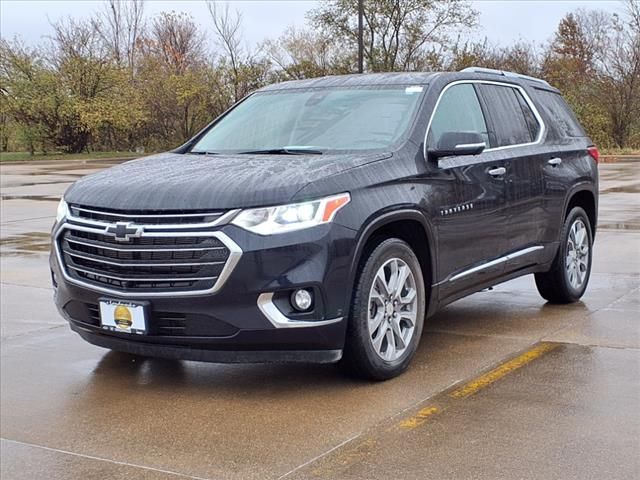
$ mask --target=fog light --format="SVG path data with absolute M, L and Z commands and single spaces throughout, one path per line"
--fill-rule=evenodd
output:
M 303 289 L 299 289 L 294 291 L 291 297 L 291 302 L 294 308 L 299 311 L 305 311 L 309 310 L 312 305 L 313 299 L 312 293 L 307 290 Z

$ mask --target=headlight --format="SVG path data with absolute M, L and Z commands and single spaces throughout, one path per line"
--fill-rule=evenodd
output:
M 59 203 L 57 208 L 56 219 L 56 223 L 59 223 L 69 215 L 69 211 L 67 203 L 62 198 Z
M 311 227 L 332 221 L 336 213 L 350 201 L 350 197 L 348 193 L 341 194 L 313 201 L 282 206 L 251 209 L 245 210 L 236 216 L 231 223 L 252 232 L 262 235 L 268 235 L 293 231 Z

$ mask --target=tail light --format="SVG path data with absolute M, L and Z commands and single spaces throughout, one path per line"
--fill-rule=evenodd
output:
M 600 154 L 597 147 L 596 146 L 592 146 L 587 149 L 588 154 L 594 159 L 596 163 L 599 163 Z

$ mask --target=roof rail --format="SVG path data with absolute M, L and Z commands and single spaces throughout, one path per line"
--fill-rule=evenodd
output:
M 472 66 L 461 70 L 461 72 L 472 73 L 479 73 L 499 75 L 507 77 L 514 77 L 524 79 L 541 83 L 545 85 L 549 86 L 548 82 L 542 79 L 513 72 L 494 69 L 479 67 Z

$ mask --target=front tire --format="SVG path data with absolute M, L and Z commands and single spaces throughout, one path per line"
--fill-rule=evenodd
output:
M 592 261 L 592 252 L 593 238 L 590 223 L 586 213 L 581 207 L 575 207 L 569 212 L 562 228 L 559 249 L 550 271 L 535 274 L 535 282 L 540 295 L 551 303 L 563 304 L 576 302 L 581 298 L 587 287 L 590 276 Z
M 423 329 L 425 310 L 425 287 L 420 262 L 411 248 L 406 242 L 396 238 L 392 238 L 383 241 L 372 251 L 361 266 L 353 296 L 344 354 L 342 363 L 357 376 L 374 380 L 385 380 L 401 374 L 409 365 L 417 349 Z

